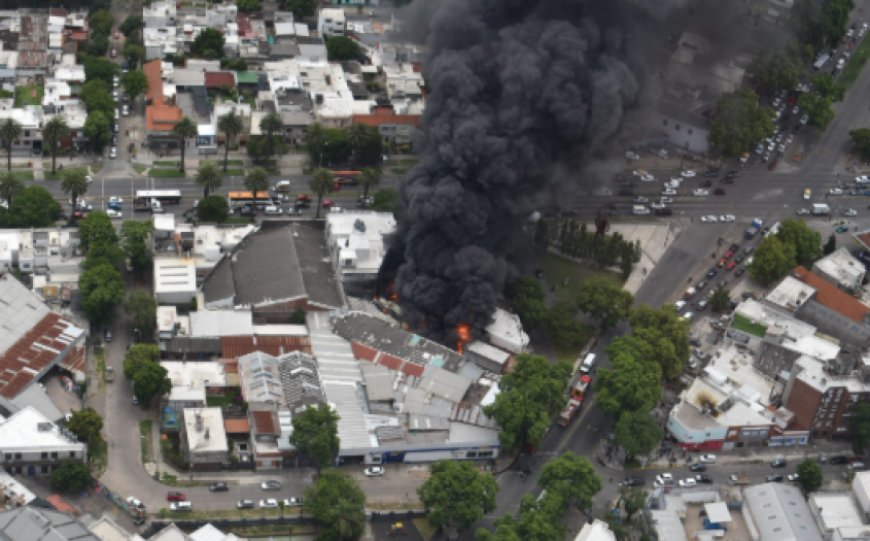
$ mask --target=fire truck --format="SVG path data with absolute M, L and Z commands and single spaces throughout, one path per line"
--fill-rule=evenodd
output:
M 591 377 L 587 374 L 583 374 L 571 388 L 571 392 L 566 405 L 559 414 L 558 424 L 563 427 L 568 426 L 580 409 L 586 392 L 591 382 Z

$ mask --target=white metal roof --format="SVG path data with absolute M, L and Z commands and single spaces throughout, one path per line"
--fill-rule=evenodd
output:
M 27 333 L 50 312 L 49 308 L 34 294 L 11 274 L 3 273 L 0 277 L 0 355 L 4 352 Z

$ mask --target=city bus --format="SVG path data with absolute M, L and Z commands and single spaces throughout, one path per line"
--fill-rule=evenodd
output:
M 252 197 L 252 192 L 248 191 L 231 191 L 228 195 L 228 199 L 230 208 L 252 204 L 258 207 L 264 207 L 272 204 L 272 199 L 267 191 L 258 191 L 255 198 Z
M 136 190 L 135 201 L 144 201 L 157 200 L 163 205 L 181 204 L 181 190 Z

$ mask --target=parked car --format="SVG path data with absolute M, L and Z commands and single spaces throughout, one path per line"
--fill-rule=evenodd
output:
M 237 503 L 237 509 L 252 509 L 256 506 L 255 505 L 254 501 L 245 499 L 247 500 L 239 500 Z
M 626 477 L 623 482 L 623 486 L 631 487 L 642 486 L 644 485 L 644 479 L 639 477 Z
M 276 499 L 271 498 L 269 499 L 261 499 L 259 502 L 259 508 L 264 509 L 271 509 L 280 507 Z
M 170 508 L 171 511 L 176 512 L 192 511 L 192 503 L 188 501 L 180 501 L 171 503 Z
M 294 507 L 303 505 L 303 499 L 300 497 L 293 497 L 282 500 L 285 507 Z
M 282 214 L 282 210 L 280 207 L 273 205 L 269 205 L 264 208 L 264 213 L 267 215 L 278 215 Z
M 695 472 L 705 472 L 707 468 L 706 464 L 700 463 L 695 463 L 690 466 L 690 471 Z
M 186 501 L 186 496 L 184 493 L 176 491 L 171 491 L 167 493 L 167 501 L 174 502 L 179 502 Z
M 777 458 L 770 463 L 771 467 L 776 468 L 783 468 L 787 466 L 787 461 L 783 458 Z
M 713 464 L 715 463 L 717 458 L 715 455 L 711 454 L 704 454 L 699 457 L 699 461 L 702 463 L 709 464 Z
M 110 206 L 106 211 L 107 216 L 112 219 L 122 219 L 123 217 L 123 213 L 122 211 L 117 209 Z
M 673 485 L 674 480 L 672 474 L 668 472 L 657 475 L 655 479 L 655 484 L 658 486 Z
M 698 483 L 711 484 L 713 483 L 713 480 L 711 476 L 707 474 L 699 474 L 695 476 L 695 479 Z
M 364 475 L 368 477 L 372 477 L 383 476 L 385 472 L 384 468 L 381 466 L 372 466 L 364 469 Z
M 262 490 L 280 490 L 281 486 L 280 481 L 276 480 L 268 480 L 261 482 L 260 486 Z
M 129 496 L 126 500 L 127 504 L 132 507 L 134 507 L 140 509 L 144 509 L 145 505 L 139 500 L 133 496 Z
M 216 482 L 209 485 L 209 491 L 214 492 L 223 492 L 229 490 L 227 483 L 223 482 Z
M 792 473 L 787 476 L 787 480 L 790 482 L 797 482 L 799 479 L 799 474 L 797 473 Z
M 849 461 L 848 457 L 844 455 L 835 455 L 829 458 L 828 463 L 832 465 L 843 465 L 848 463 Z
M 782 482 L 784 478 L 784 476 L 779 474 L 770 474 L 765 477 L 766 482 Z
M 683 479 L 679 481 L 678 485 L 682 488 L 693 488 L 697 486 L 697 481 L 693 478 L 686 478 L 688 479 Z

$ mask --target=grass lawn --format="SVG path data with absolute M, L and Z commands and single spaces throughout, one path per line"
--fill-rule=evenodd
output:
M 12 175 L 16 178 L 21 181 L 30 181 L 34 180 L 33 170 L 20 171 L 16 171 L 13 167 Z
M 207 396 L 207 407 L 219 407 L 235 405 L 240 403 L 237 397 L 237 393 L 230 393 L 223 395 L 211 395 Z
M 72 172 L 76 173 L 80 173 L 84 175 L 88 175 L 88 170 L 86 166 L 66 167 L 62 169 L 58 168 L 57 172 L 53 175 L 51 171 L 50 162 L 49 161 L 48 167 L 44 171 L 44 176 L 46 180 L 60 180 L 64 178 L 65 174 Z
M 233 166 L 241 166 L 244 164 L 243 160 L 235 159 L 229 159 L 227 162 L 228 168 L 231 168 Z M 222 170 L 224 162 L 223 159 L 218 160 L 203 160 L 199 163 L 204 163 L 207 161 L 221 168 Z
M 140 436 L 141 456 L 142 462 L 151 461 L 151 444 L 152 420 L 144 420 L 140 422 Z
M 555 295 L 558 301 L 564 300 L 574 301 L 579 291 L 580 286 L 585 279 L 594 276 L 600 276 L 612 279 L 615 283 L 622 284 L 619 274 L 612 271 L 573 261 L 559 255 L 548 252 L 541 257 L 539 264 L 544 276 L 544 280 L 549 287 L 555 287 Z
M 433 527 L 425 517 L 420 517 L 418 518 L 413 518 L 412 521 L 414 525 L 420 534 L 423 539 L 427 541 L 430 539 L 432 539 L 437 531 L 437 529 Z
M 152 162 L 154 166 L 169 167 L 179 167 L 179 160 L 156 160 Z
M 736 313 L 733 319 L 732 326 L 736 329 L 758 337 L 764 337 L 766 333 L 766 327 L 759 324 L 753 323 L 743 316 Z
M 161 508 L 157 514 L 158 518 L 177 518 L 182 517 L 187 520 L 205 520 L 205 521 L 217 519 L 254 519 L 267 517 L 296 516 L 300 515 L 301 507 L 290 507 L 283 510 L 283 516 L 281 509 L 250 509 L 240 510 L 236 509 L 228 510 L 202 511 L 192 511 L 183 513 L 173 512 L 166 508 Z
M 138 173 L 143 173 L 148 169 L 146 165 L 140 164 L 133 164 L 133 169 Z
M 838 83 L 845 91 L 856 80 L 865 64 L 870 56 L 870 39 L 863 39 L 853 52 L 849 60 L 846 64 L 838 79 Z
M 43 86 L 32 84 L 33 85 L 19 86 L 16 87 L 14 106 L 17 107 L 21 107 L 25 105 L 41 105 L 43 96 L 44 89 Z
M 161 178 L 181 178 L 187 176 L 182 173 L 176 168 L 169 169 L 161 168 L 151 168 L 148 172 L 148 176 L 152 177 Z

